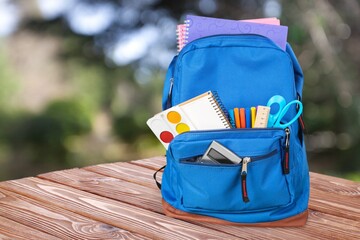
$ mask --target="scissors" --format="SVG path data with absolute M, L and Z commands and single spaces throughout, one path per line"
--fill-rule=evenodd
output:
M 302 113 L 303 109 L 303 106 L 301 102 L 297 100 L 294 100 L 288 103 L 286 103 L 286 101 L 284 97 L 280 95 L 274 95 L 274 96 L 270 98 L 267 104 L 268 107 L 270 107 L 274 104 L 278 104 L 279 108 L 277 112 L 269 115 L 268 123 L 268 127 L 282 128 L 284 129 L 290 125 L 299 118 Z M 292 104 L 297 104 L 297 108 L 298 107 L 296 116 L 286 123 L 281 122 L 281 121 L 288 111 Z

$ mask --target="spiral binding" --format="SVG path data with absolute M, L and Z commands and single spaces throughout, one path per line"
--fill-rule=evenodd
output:
M 178 24 L 177 27 L 176 31 L 177 39 L 177 47 L 179 53 L 183 47 L 188 43 L 188 36 L 189 24 L 189 20 L 185 20 L 184 23 L 185 24 Z
M 186 20 L 184 21 L 185 25 L 185 29 L 184 40 L 185 45 L 184 46 L 188 43 L 189 34 L 190 20 Z
M 216 112 L 219 116 L 221 120 L 225 127 L 226 128 L 231 128 L 232 124 L 230 120 L 229 122 L 229 114 L 225 107 L 224 106 L 217 92 L 215 91 L 209 93 L 209 100 Z
M 176 32 L 177 38 L 177 48 L 178 52 L 180 52 L 184 44 L 183 38 L 184 32 L 184 24 L 180 24 L 178 25 L 177 26 Z

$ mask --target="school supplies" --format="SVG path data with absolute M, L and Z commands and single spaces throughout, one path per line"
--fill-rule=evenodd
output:
M 177 39 L 177 47 L 179 53 L 184 46 L 185 46 L 186 42 L 186 24 L 178 24 L 177 27 L 176 31 Z
M 242 159 L 230 150 L 218 142 L 216 141 L 212 141 L 212 142 L 202 157 L 200 163 L 224 164 L 239 164 L 241 163 Z
M 274 96 L 270 98 L 267 104 L 268 107 L 271 107 L 275 105 L 278 105 L 278 109 L 275 113 L 271 113 L 269 116 L 268 125 L 266 126 L 271 127 L 277 127 L 285 129 L 286 128 L 296 121 L 301 115 L 303 110 L 303 106 L 301 102 L 297 100 L 294 100 L 286 104 L 286 101 L 284 97 L 280 95 L 274 95 Z M 286 115 L 290 108 L 293 104 L 297 105 L 297 114 L 289 121 L 285 123 L 282 123 L 281 121 L 285 115 Z
M 256 116 L 256 107 L 251 107 L 251 128 L 254 128 Z
M 252 107 L 248 108 L 238 108 L 230 109 L 229 113 L 230 119 L 234 119 L 233 122 L 235 123 L 234 128 L 254 128 L 255 126 L 256 116 L 257 118 L 256 111 L 257 113 L 256 107 Z M 257 124 L 256 127 L 260 127 L 264 128 L 268 127 L 265 125 L 266 119 L 266 110 L 262 109 L 262 112 L 259 113 L 259 119 Z M 264 106 L 261 107 L 264 108 Z
M 245 108 L 246 125 L 246 128 L 250 128 L 252 127 L 251 124 L 251 109 L 249 108 Z
M 240 128 L 246 128 L 246 119 L 245 112 L 245 108 L 241 108 L 239 109 L 240 119 Z
M 207 92 L 157 114 L 148 120 L 147 124 L 167 150 L 169 144 L 176 135 L 192 130 L 201 130 L 220 129 L 231 128 L 231 124 L 228 120 L 225 112 L 221 105 L 219 97 L 210 91 Z
M 264 36 L 270 39 L 282 49 L 285 50 L 286 46 L 288 27 L 286 26 L 256 23 L 233 20 L 221 19 L 217 18 L 203 17 L 191 15 L 187 15 L 185 22 L 186 26 L 184 35 L 186 39 L 185 40 L 185 44 L 186 44 L 200 38 L 208 36 L 223 34 L 254 34 Z
M 184 46 L 185 46 L 188 41 L 188 33 L 187 24 L 178 24 L 177 27 L 176 31 L 177 39 L 177 47 L 179 53 Z M 248 22 L 261 24 L 280 25 L 280 20 L 276 18 L 272 17 L 274 18 L 264 18 L 254 19 L 238 20 L 241 22 Z
M 179 53 L 184 46 L 185 46 L 188 41 L 188 39 L 187 34 L 188 36 L 187 24 L 179 24 L 178 23 L 176 32 L 177 36 L 177 45 L 178 51 Z M 258 19 L 252 19 L 238 20 L 241 22 L 248 22 L 261 24 L 280 25 L 280 20 L 276 18 L 260 18 Z
M 255 118 L 254 128 L 266 128 L 268 124 L 268 120 L 270 111 L 270 107 L 264 106 L 258 106 L 257 109 L 256 120 Z
M 240 20 L 238 21 L 248 22 L 264 24 L 279 25 L 280 25 L 280 20 L 274 17 L 270 17 L 272 18 L 266 18 L 250 19 Z
M 233 111 L 234 112 L 235 124 L 236 128 L 240 128 L 241 126 L 241 122 L 240 117 L 239 108 L 234 108 Z
M 231 109 L 227 112 L 229 113 L 229 120 L 231 124 L 232 128 L 236 128 L 235 121 L 234 111 L 235 110 Z

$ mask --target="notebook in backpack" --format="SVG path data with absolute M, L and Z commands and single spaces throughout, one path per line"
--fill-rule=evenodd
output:
M 306 224 L 309 194 L 309 175 L 301 121 L 296 121 L 286 128 L 239 128 L 190 131 L 179 134 L 170 143 L 166 152 L 167 164 L 162 177 L 161 190 L 165 215 L 181 219 L 227 224 L 261 226 L 300 226 Z M 232 109 L 239 106 L 247 107 L 265 105 L 273 95 L 282 95 L 286 101 L 301 100 L 303 83 L 303 75 L 299 64 L 289 44 L 286 45 L 285 51 L 268 38 L 253 34 L 239 34 L 237 35 L 219 35 L 200 38 L 187 44 L 172 61 L 167 72 L 163 92 L 163 109 L 167 109 L 208 91 L 216 91 L 226 109 Z M 214 164 L 202 163 L 196 160 L 203 155 L 214 140 L 228 149 L 242 160 L 242 164 Z M 283 122 L 289 122 L 298 112 L 294 105 L 283 118 Z M 249 160 L 245 165 L 244 158 Z

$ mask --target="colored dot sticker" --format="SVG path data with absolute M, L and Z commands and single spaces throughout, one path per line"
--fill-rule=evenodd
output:
M 184 123 L 180 123 L 176 125 L 176 130 L 179 134 L 185 132 L 190 131 L 190 127 L 186 124 Z
M 174 124 L 179 123 L 181 120 L 181 116 L 178 112 L 174 111 L 170 111 L 167 115 L 167 117 L 168 121 Z
M 174 137 L 173 134 L 168 131 L 164 131 L 160 133 L 160 139 L 165 143 L 170 143 Z

